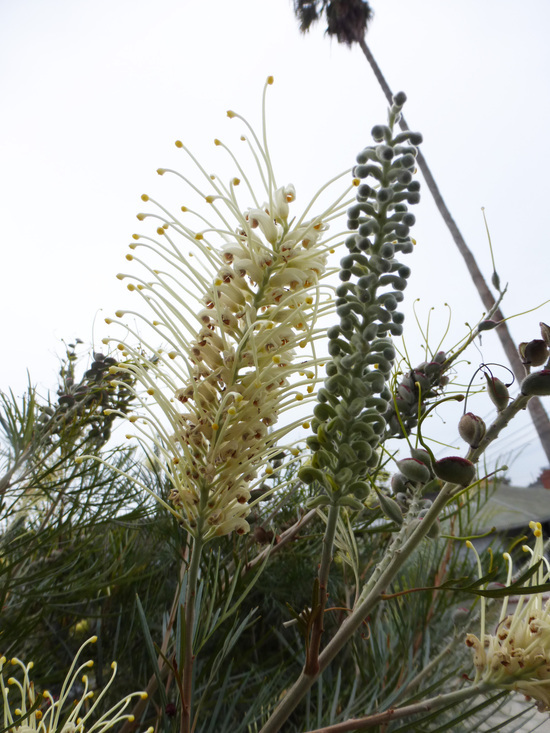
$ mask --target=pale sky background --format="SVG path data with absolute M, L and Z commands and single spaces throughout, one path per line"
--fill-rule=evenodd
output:
M 359 47 L 350 50 L 323 36 L 322 27 L 303 38 L 299 33 L 289 0 L 0 0 L 0 214 L 2 346 L 0 388 L 24 392 L 28 372 L 43 394 L 54 388 L 62 339 L 99 343 L 107 331 L 102 320 L 120 305 L 126 289 L 114 276 L 122 269 L 144 190 L 161 198 L 171 184 L 155 175 L 156 168 L 182 166 L 173 141 L 180 137 L 212 171 L 217 161 L 213 138 L 236 136 L 224 112 L 231 107 L 258 125 L 264 77 L 275 75 L 268 103 L 271 150 L 280 183 L 293 182 L 303 203 L 330 176 L 353 165 L 355 154 L 370 142 L 370 127 L 385 120 L 386 102 Z M 404 112 L 411 127 L 424 133 L 423 151 L 457 223 L 487 277 L 492 273 L 481 207 L 485 205 L 501 281 L 510 283 L 503 310 L 507 316 L 532 308 L 549 298 L 549 235 L 545 222 L 550 154 L 545 132 L 550 114 L 550 43 L 550 5 L 544 0 L 519 3 L 506 0 L 372 0 L 375 15 L 367 40 L 394 91 L 405 90 L 409 98 Z M 417 248 L 406 262 L 414 270 L 406 294 L 409 351 L 421 361 L 420 338 L 412 322 L 412 302 L 420 296 L 419 312 L 424 322 L 431 305 L 442 315 L 433 318 L 433 335 L 444 334 L 445 301 L 452 307 L 453 323 L 445 344 L 453 345 L 482 312 L 481 302 L 426 189 L 421 204 L 415 208 Z M 510 426 L 492 459 L 522 451 L 512 466 L 511 479 L 525 485 L 534 479 L 547 461 L 526 415 Z M 538 321 L 550 322 L 550 305 L 510 322 L 516 342 L 539 337 Z M 429 434 L 465 450 L 455 433 L 458 414 L 442 408 L 432 422 Z M 481 361 L 504 361 L 496 335 L 488 332 L 463 373 L 466 382 Z M 476 397 L 467 408 L 490 420 L 490 404 Z

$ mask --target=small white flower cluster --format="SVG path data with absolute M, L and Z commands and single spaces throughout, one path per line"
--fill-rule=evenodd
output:
M 92 723 L 91 720 L 97 712 L 98 705 L 112 683 L 116 675 L 117 665 L 113 662 L 111 679 L 93 702 L 94 692 L 90 687 L 88 675 L 82 673 L 93 666 L 92 660 L 79 664 L 79 657 L 85 647 L 96 642 L 98 638 L 94 636 L 87 640 L 79 649 L 64 681 L 59 696 L 55 699 L 49 691 L 42 692 L 43 704 L 39 704 L 29 673 L 33 666 L 32 662 L 26 664 L 16 657 L 8 661 L 4 656 L 0 657 L 0 687 L 3 705 L 3 728 L 18 733 L 102 733 L 125 721 L 134 721 L 134 716 L 125 712 L 135 698 L 147 699 L 147 692 L 133 692 L 117 703 L 107 712 Z M 6 666 L 10 664 L 22 673 L 22 680 L 12 675 L 7 680 L 7 688 L 4 680 L 3 671 Z M 10 692 L 13 688 L 18 691 L 20 699 L 15 707 L 11 707 Z M 76 700 L 75 682 L 81 689 Z M 150 726 L 145 733 L 152 733 L 154 729 Z
M 508 596 L 504 601 L 497 627 L 494 635 L 484 633 L 484 604 L 482 616 L 482 627 L 480 637 L 470 634 L 466 635 L 466 644 L 473 650 L 476 673 L 476 682 L 483 682 L 493 687 L 517 691 L 536 701 L 539 711 L 550 711 L 550 601 L 544 601 L 541 592 L 534 592 L 529 595 L 520 595 L 515 612 L 507 616 Z M 544 545 L 540 523 L 531 522 L 530 526 L 536 538 L 534 550 L 524 545 L 523 550 L 531 554 L 529 568 L 541 564 L 530 580 L 532 586 L 548 583 L 550 576 L 550 566 L 544 555 Z M 509 553 L 503 554 L 509 566 L 507 585 L 512 582 L 512 562 Z
M 157 229 L 160 240 L 136 234 L 130 249 L 151 249 L 171 266 L 166 271 L 154 270 L 143 260 L 138 260 L 155 277 L 154 281 L 135 280 L 128 287 L 143 297 L 155 320 L 150 321 L 141 313 L 134 313 L 170 345 L 167 349 L 149 348 L 153 357 L 144 356 L 144 339 L 137 348 L 126 341 L 118 346 L 127 359 L 111 372 L 129 371 L 152 400 L 136 395 L 147 413 L 130 417 L 142 437 L 153 440 L 156 449 L 150 459 L 164 471 L 171 485 L 170 499 L 182 524 L 204 539 L 236 531 L 239 535 L 248 531 L 250 485 L 260 470 L 280 450 L 275 443 L 304 419 L 273 431 L 279 415 L 313 393 L 319 362 L 312 343 L 322 333 L 314 328 L 317 316 L 332 307 L 332 298 L 322 304 L 319 281 L 325 275 L 330 240 L 321 241 L 330 221 L 345 211 L 350 186 L 329 206 L 311 217 L 311 203 L 299 219 L 291 217 L 290 206 L 296 198 L 293 185 L 277 187 L 267 149 L 265 122 L 263 146 L 249 126 L 254 141 L 253 154 L 261 174 L 266 201 L 260 205 L 242 167 L 237 162 L 240 178 L 233 178 L 227 187 L 208 174 L 179 141 L 215 193 L 209 195 L 178 173 L 216 214 L 216 224 L 183 206 L 182 210 L 200 224 L 199 229 L 183 223 L 158 204 L 161 214 L 140 214 L 137 219 L 152 217 L 163 224 Z M 243 211 L 235 194 L 242 178 L 255 205 Z M 199 257 L 183 252 L 182 241 L 198 250 Z M 307 349 L 297 364 L 295 357 L 297 348 Z M 198 301 L 194 308 L 190 296 Z

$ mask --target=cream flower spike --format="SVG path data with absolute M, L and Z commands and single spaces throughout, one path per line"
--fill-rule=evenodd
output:
M 56 700 L 47 690 L 41 694 L 42 703 L 37 705 L 38 699 L 30 674 L 33 662 L 26 664 L 15 657 L 8 661 L 4 656 L 0 657 L 0 684 L 3 706 L 3 729 L 8 729 L 14 733 L 102 733 L 125 721 L 134 721 L 134 716 L 126 712 L 130 704 L 138 698 L 145 699 L 148 693 L 143 692 L 134 692 L 122 699 L 103 715 L 97 717 L 99 704 L 116 676 L 117 665 L 113 661 L 111 677 L 102 691 L 92 703 L 94 692 L 90 687 L 88 676 L 84 672 L 94 666 L 92 661 L 80 662 L 79 658 L 85 647 L 96 642 L 98 638 L 94 636 L 87 640 L 77 652 L 61 688 L 59 695 Z M 10 665 L 16 669 L 5 684 L 3 672 Z M 145 733 L 153 733 L 154 727 L 149 727 Z M 12 690 L 19 699 L 12 701 Z
M 473 649 L 476 681 L 494 687 L 516 691 L 535 701 L 539 711 L 550 711 L 550 600 L 544 600 L 541 592 L 535 592 L 529 595 L 520 595 L 514 613 L 507 615 L 508 597 L 504 599 L 498 623 L 494 635 L 485 633 L 485 603 L 482 597 L 481 631 L 480 638 L 470 633 L 466 637 L 466 644 Z M 544 544 L 540 522 L 531 522 L 530 527 L 535 536 L 534 550 L 524 544 L 522 550 L 530 554 L 529 569 L 540 563 L 539 568 L 529 580 L 525 587 L 542 585 L 550 581 L 550 566 L 544 555 Z M 504 556 L 508 564 L 508 587 L 512 581 L 512 559 L 506 552 Z
M 149 446 L 148 459 L 168 476 L 171 506 L 162 502 L 195 537 L 208 538 L 233 532 L 248 533 L 250 488 L 269 459 L 281 450 L 275 444 L 305 420 L 303 412 L 283 428 L 273 429 L 281 413 L 312 400 L 320 360 L 313 344 L 325 331 L 314 326 L 318 317 L 334 309 L 331 289 L 322 290 L 319 283 L 327 274 L 327 252 L 344 238 L 343 231 L 327 238 L 328 224 L 345 212 L 351 201 L 348 197 L 357 180 L 340 181 L 349 171 L 325 184 L 301 214 L 290 213 L 297 196 L 293 185 L 277 186 L 267 144 L 265 113 L 266 89 L 274 81 L 270 76 L 264 88 L 262 142 L 247 122 L 234 112 L 227 112 L 230 119 L 239 119 L 250 135 L 241 137 L 248 147 L 261 189 L 260 193 L 235 155 L 217 139 L 214 144 L 228 153 L 237 170 L 227 185 L 206 171 L 181 141 L 176 142 L 195 166 L 202 183 L 174 171 L 159 169 L 161 176 L 172 172 L 196 200 L 196 207 L 182 206 L 183 215 L 175 216 L 145 195 L 141 198 L 157 206 L 156 213 L 138 215 L 138 220 L 153 220 L 158 237 L 136 235 L 127 259 L 139 263 L 146 273 L 141 278 L 133 276 L 128 288 L 141 298 L 142 309 L 117 313 L 117 320 L 129 314 L 140 323 L 139 330 L 126 326 L 125 342 L 115 342 L 126 359 L 112 370 L 115 385 L 117 373 L 126 372 L 137 378 L 136 398 L 141 407 L 130 418 L 135 436 Z M 318 198 L 334 183 L 341 183 L 334 202 L 320 207 Z M 240 204 L 237 190 L 248 203 Z

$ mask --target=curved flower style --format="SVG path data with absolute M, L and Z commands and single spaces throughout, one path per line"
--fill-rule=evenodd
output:
M 263 183 L 265 201 L 260 204 L 251 183 L 235 156 L 227 149 L 240 174 L 226 186 L 205 171 L 179 140 L 175 145 L 186 152 L 209 185 L 206 191 L 177 172 L 159 168 L 158 174 L 174 173 L 215 213 L 216 224 L 199 211 L 182 206 L 185 217 L 177 218 L 155 201 L 159 213 L 138 215 L 139 220 L 151 218 L 158 222 L 157 239 L 136 234 L 128 258 L 144 266 L 152 280 L 134 278 L 127 287 L 141 296 L 153 318 L 149 321 L 142 312 L 117 311 L 117 319 L 130 313 L 149 325 L 155 338 L 169 345 L 162 350 L 145 342 L 142 335 L 129 328 L 127 333 L 140 344 L 117 343 L 127 360 L 110 370 L 113 374 L 130 373 L 145 392 L 137 395 L 143 412 L 129 417 L 137 429 L 137 436 L 155 442 L 151 460 L 165 472 L 171 485 L 170 499 L 180 522 L 195 536 L 209 537 L 248 530 L 250 487 L 262 465 L 280 451 L 275 442 L 303 421 L 304 417 L 270 433 L 280 414 L 313 393 L 319 361 L 312 344 L 322 330 L 314 328 L 317 317 L 332 307 L 332 298 L 323 301 L 318 283 L 327 273 L 327 257 L 333 241 L 325 236 L 330 221 L 345 211 L 350 186 L 331 204 L 314 215 L 309 212 L 325 185 L 300 217 L 290 213 L 296 195 L 293 185 L 277 187 L 268 151 L 265 132 L 265 91 L 272 80 L 270 76 L 264 90 L 263 144 L 243 119 L 251 134 L 250 148 Z M 253 205 L 243 210 L 235 194 L 242 180 Z M 152 253 L 164 263 L 164 269 L 153 269 L 137 252 Z M 194 250 L 188 253 L 182 249 L 191 243 Z M 305 349 L 297 361 L 296 349 Z M 240 117 L 230 110 L 229 118 Z
M 544 602 L 541 592 L 535 592 L 531 595 L 520 595 L 515 612 L 507 616 L 508 596 L 504 600 L 495 635 L 485 634 L 485 612 L 483 598 L 480 639 L 471 633 L 466 636 L 466 644 L 473 649 L 476 672 L 476 682 L 483 682 L 494 687 L 517 691 L 536 701 L 539 711 L 550 711 L 550 600 Z M 550 580 L 550 566 L 544 555 L 544 545 L 540 523 L 531 522 L 530 526 L 536 538 L 534 550 L 524 544 L 522 549 L 531 554 L 530 568 L 540 563 L 539 567 L 530 580 L 531 586 L 538 586 Z M 512 559 L 506 552 L 504 556 L 508 564 L 508 587 L 512 580 Z
M 125 697 L 92 724 L 91 720 L 99 704 L 116 676 L 117 667 L 116 662 L 112 663 L 112 675 L 106 686 L 93 703 L 94 691 L 90 689 L 89 677 L 82 673 L 93 666 L 93 661 L 80 663 L 79 658 L 84 648 L 98 640 L 95 636 L 87 640 L 77 652 L 56 700 L 48 690 L 42 693 L 43 703 L 39 706 L 33 683 L 30 679 L 29 673 L 33 666 L 32 662 L 26 664 L 15 657 L 8 661 L 5 656 L 0 657 L 0 683 L 3 705 L 3 728 L 18 733 L 102 733 L 127 720 L 133 722 L 134 716 L 125 712 L 136 697 L 147 698 L 147 692 L 135 692 Z M 10 664 L 18 669 L 23 676 L 22 681 L 13 675 L 8 678 L 6 687 L 3 674 L 4 667 Z M 10 707 L 10 693 L 13 688 L 19 693 L 20 698 L 15 707 Z M 154 729 L 150 726 L 145 733 L 151 733 Z

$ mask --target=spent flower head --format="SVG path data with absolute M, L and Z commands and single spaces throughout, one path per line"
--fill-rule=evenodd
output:
M 324 185 L 301 214 L 293 211 L 296 194 L 293 185 L 277 186 L 267 144 L 265 118 L 265 91 L 273 80 L 269 77 L 264 92 L 262 142 L 244 119 L 230 110 L 228 117 L 241 119 L 251 135 L 240 139 L 249 147 L 263 189 L 260 195 L 235 155 L 218 139 L 214 143 L 227 151 L 238 173 L 226 184 L 208 173 L 180 140 L 175 145 L 185 152 L 203 180 L 203 185 L 174 170 L 159 169 L 160 175 L 173 174 L 198 200 L 195 210 L 184 204 L 177 216 L 146 195 L 141 198 L 157 207 L 155 212 L 138 214 L 138 219 L 154 221 L 157 236 L 135 235 L 127 259 L 143 266 L 145 276 L 132 276 L 128 288 L 143 300 L 137 311 L 117 311 L 117 320 L 129 315 L 148 325 L 149 337 L 128 326 L 125 339 L 116 343 L 126 360 L 111 369 L 114 384 L 129 373 L 137 380 L 140 410 L 129 418 L 136 430 L 131 434 L 153 445 L 148 458 L 165 472 L 170 484 L 171 509 L 195 536 L 209 537 L 248 530 L 250 486 L 268 460 L 281 450 L 275 443 L 304 420 L 303 415 L 275 431 L 280 414 L 311 399 L 320 361 L 313 344 L 324 333 L 315 325 L 318 317 L 332 308 L 331 291 L 321 291 L 320 281 L 327 273 L 327 256 L 339 234 L 327 237 L 328 224 L 346 210 L 348 193 L 357 180 L 341 187 L 335 201 L 323 207 L 318 204 L 320 194 L 345 173 Z M 248 205 L 241 204 L 237 193 L 243 188 Z
M 520 595 L 514 613 L 508 613 L 508 596 L 504 600 L 494 635 L 485 633 L 485 604 L 482 598 L 481 631 L 479 638 L 473 634 L 466 635 L 466 644 L 473 650 L 476 673 L 476 682 L 482 682 L 493 687 L 517 691 L 534 700 L 540 711 L 550 711 L 550 600 L 543 600 L 543 593 L 535 591 L 530 594 Z M 539 567 L 523 587 L 534 587 L 549 583 L 550 575 L 550 566 L 544 555 L 544 545 L 540 523 L 531 521 L 530 526 L 536 538 L 534 548 L 524 545 L 522 550 L 530 554 L 529 568 Z M 504 557 L 508 565 L 507 587 L 512 583 L 512 558 L 505 552 Z
M 125 721 L 134 721 L 134 716 L 126 712 L 130 704 L 138 698 L 147 698 L 147 692 L 135 692 L 126 696 L 98 718 L 98 708 L 102 699 L 113 682 L 117 671 L 116 661 L 111 664 L 112 674 L 106 685 L 96 698 L 86 671 L 93 667 L 93 661 L 80 662 L 80 656 L 85 647 L 96 642 L 98 638 L 94 636 L 87 640 L 78 650 L 62 685 L 60 693 L 56 698 L 47 690 L 38 696 L 30 676 L 33 666 L 32 662 L 26 664 L 17 658 L 7 660 L 5 656 L 0 657 L 0 684 L 3 706 L 3 728 L 18 733 L 102 733 Z M 11 672 L 10 667 L 14 668 L 12 674 L 5 680 L 4 671 Z M 145 733 L 152 733 L 152 727 Z

